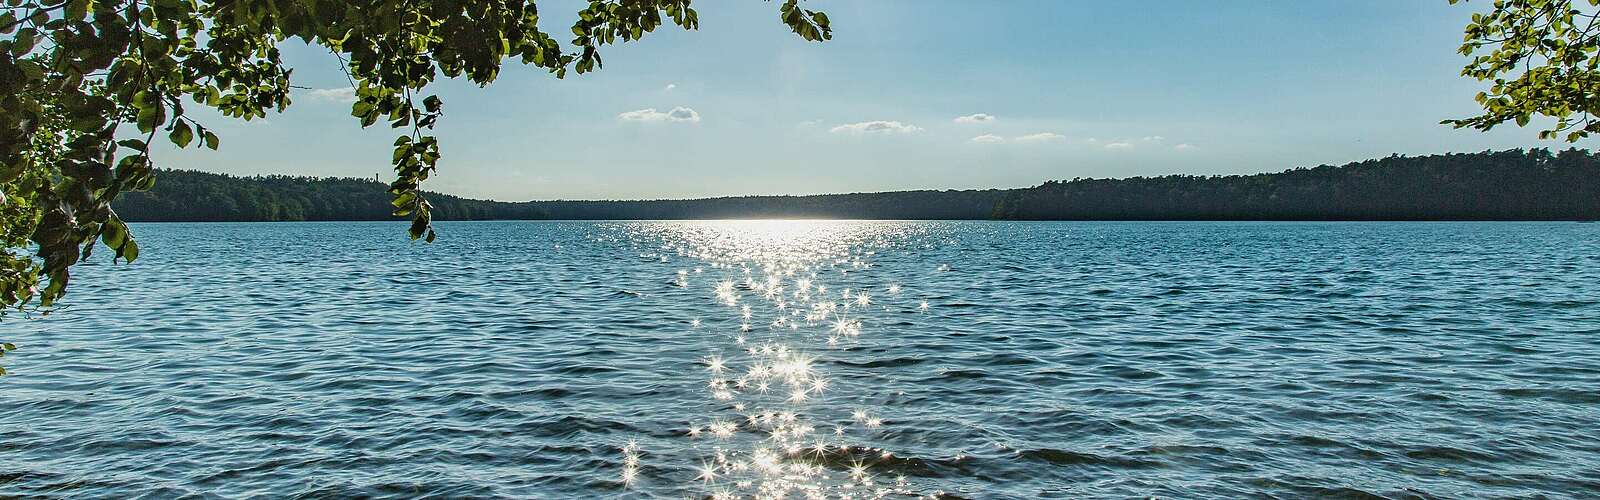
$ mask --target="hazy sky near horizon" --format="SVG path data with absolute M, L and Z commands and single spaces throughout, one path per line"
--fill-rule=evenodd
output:
M 510 60 L 498 81 L 483 90 L 465 81 L 442 81 L 432 88 L 444 99 L 446 114 L 435 131 L 444 149 L 439 174 L 423 188 L 464 196 L 505 200 L 654 198 L 1029 186 L 1052 178 L 1251 173 L 1385 156 L 1568 145 L 1535 139 L 1536 129 L 1509 126 L 1488 134 L 1438 125 L 1441 119 L 1471 115 L 1479 83 L 1458 76 L 1465 59 L 1455 52 L 1474 5 L 1450 6 L 1444 0 L 1166 1 L 1118 2 L 1052 1 L 808 0 L 805 7 L 827 11 L 835 26 L 832 42 L 803 43 L 778 21 L 776 2 L 702 0 L 698 32 L 665 25 L 642 41 L 604 48 L 604 69 L 562 80 Z M 239 174 L 287 174 L 392 177 L 387 160 L 395 132 L 382 124 L 363 130 L 349 113 L 349 86 L 332 55 L 289 40 L 283 48 L 300 90 L 290 110 L 251 124 L 200 114 L 222 137 L 222 150 L 169 151 L 158 157 L 162 166 Z M 539 3 L 546 31 L 562 38 L 581 2 L 543 0 Z

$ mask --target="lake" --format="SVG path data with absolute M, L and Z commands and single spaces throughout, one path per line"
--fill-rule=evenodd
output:
M 135 224 L 144 257 L 132 265 L 111 265 L 102 255 L 77 269 L 66 307 L 35 321 L 12 315 L 0 324 L 0 338 L 20 345 L 0 361 L 12 374 L 0 379 L 0 496 L 537 497 L 821 496 L 866 498 L 940 494 L 971 498 L 1100 497 L 1593 497 L 1600 486 L 1600 223 L 1375 223 L 706 221 L 702 222 L 442 222 L 437 244 L 407 242 L 403 223 Z

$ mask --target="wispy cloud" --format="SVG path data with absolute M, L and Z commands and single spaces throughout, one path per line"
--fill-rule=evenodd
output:
M 673 83 L 669 83 L 661 90 L 664 91 L 671 91 L 675 89 L 677 84 Z
M 352 103 L 356 101 L 355 89 L 346 87 L 340 88 L 312 89 L 307 93 L 314 99 L 332 102 L 345 103 Z
M 1032 143 L 1038 143 L 1062 141 L 1067 138 L 1063 135 L 1051 132 L 1042 132 L 1032 134 L 1024 135 L 1008 138 L 998 135 L 992 134 L 985 134 L 973 137 L 970 141 L 976 143 L 988 144 L 1007 143 L 1023 144 Z
M 680 106 L 666 112 L 661 112 L 654 108 L 649 108 L 621 113 L 617 116 L 621 121 L 644 122 L 682 122 L 693 123 L 701 121 L 700 115 L 693 109 Z
M 1174 146 L 1174 150 L 1186 151 L 1195 149 L 1195 146 L 1187 143 L 1181 143 Z
M 896 121 L 887 121 L 879 120 L 839 125 L 832 128 L 829 132 L 860 135 L 867 134 L 902 134 L 918 132 L 924 129 L 917 126 Z
M 1120 150 L 1124 150 L 1133 148 L 1135 146 L 1131 143 L 1127 142 L 1112 142 L 1104 145 L 1104 149 Z
M 1148 142 L 1159 142 L 1165 139 L 1163 136 L 1157 135 L 1147 136 L 1141 140 Z
M 1041 132 L 1038 133 L 1019 136 L 1013 139 L 1015 142 L 1024 143 L 1031 143 L 1055 141 L 1063 140 L 1067 137 L 1063 135 L 1050 132 Z
M 958 117 L 953 120 L 956 123 L 971 124 L 992 122 L 997 119 L 995 116 L 984 113 L 978 113 L 970 115 L 962 116 Z

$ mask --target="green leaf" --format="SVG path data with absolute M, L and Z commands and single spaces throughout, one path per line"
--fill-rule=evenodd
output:
M 165 121 L 165 109 L 158 96 L 152 95 L 146 91 L 135 93 L 134 104 L 138 110 L 136 116 L 136 123 L 140 133 L 149 133 Z
M 415 240 L 420 238 L 423 236 L 425 231 L 429 230 L 429 219 L 424 215 L 420 215 L 413 219 L 409 232 L 411 239 Z
M 394 207 L 405 207 L 410 205 L 417 198 L 417 194 L 414 192 L 405 192 L 395 197 L 395 199 L 391 202 Z
M 81 21 L 86 18 L 90 2 L 89 0 L 69 0 L 66 5 L 65 14 L 66 19 L 77 21 Z
M 194 137 L 192 129 L 185 121 L 178 120 L 173 129 L 168 136 L 169 140 L 180 148 L 186 148 L 193 141 Z
M 101 235 L 101 241 L 109 247 L 115 249 L 123 245 L 126 240 L 127 233 L 124 225 L 117 223 L 108 223 L 102 226 Z
M 130 237 L 126 241 L 123 247 L 119 251 L 120 256 L 128 263 L 134 262 L 139 256 L 139 248 L 137 242 Z
M 219 139 L 217 135 L 209 131 L 205 131 L 203 134 L 203 139 L 207 148 L 213 150 L 217 150 L 219 145 Z
M 24 76 L 30 80 L 38 80 L 43 78 L 44 72 L 44 68 L 39 64 L 34 61 L 24 59 L 15 62 L 17 68 L 22 72 Z
M 35 42 L 36 30 L 32 28 L 25 28 L 18 31 L 11 48 L 13 56 L 20 57 L 32 50 Z

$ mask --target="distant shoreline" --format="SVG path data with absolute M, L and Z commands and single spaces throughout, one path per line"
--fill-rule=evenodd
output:
M 1408 157 L 1398 155 L 1339 166 L 1322 166 L 1248 175 L 1208 176 L 1183 175 L 1054 181 L 1027 188 L 971 190 L 925 190 L 843 194 L 748 196 L 670 200 L 574 200 L 507 202 L 470 199 L 437 193 L 427 194 L 434 220 L 720 220 L 749 219 L 1140 221 L 1600 221 L 1600 157 L 1586 150 L 1514 150 Z M 162 170 L 151 191 L 126 193 L 113 207 L 128 222 L 397 221 L 386 185 L 370 179 L 275 176 L 240 177 L 196 171 Z

